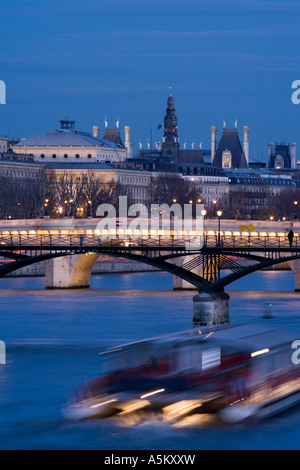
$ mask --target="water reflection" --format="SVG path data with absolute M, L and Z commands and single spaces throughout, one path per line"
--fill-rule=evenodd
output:
M 192 327 L 192 292 L 172 292 L 172 276 L 165 273 L 143 273 L 135 275 L 92 276 L 91 289 L 58 291 L 44 291 L 44 278 L 11 279 L 0 279 L 1 311 L 1 340 L 5 341 L 7 348 L 7 364 L 0 374 L 5 383 L 1 391 L 0 409 L 2 422 L 0 433 L 1 448 L 35 448 L 156 449 L 275 448 L 298 448 L 300 440 L 300 411 L 296 408 L 293 412 L 278 416 L 246 431 L 225 430 L 206 413 L 198 413 L 170 421 L 161 415 L 145 415 L 142 409 L 118 419 L 113 418 L 99 422 L 69 423 L 62 419 L 61 410 L 74 384 L 98 377 L 100 373 L 99 352 L 123 343 L 176 332 Z M 244 278 L 229 286 L 231 323 L 253 323 L 291 329 L 300 337 L 299 294 L 294 292 L 292 272 L 287 271 L 257 273 Z M 272 319 L 262 318 L 266 300 L 272 302 Z M 196 433 L 193 427 L 198 422 L 200 427 Z M 182 407 L 191 404 L 182 402 L 186 397 L 180 400 Z M 208 427 L 202 434 L 201 429 L 205 423 Z

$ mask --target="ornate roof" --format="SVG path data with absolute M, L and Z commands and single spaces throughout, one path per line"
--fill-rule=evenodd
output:
M 77 131 L 75 130 L 74 125 L 71 127 L 63 127 L 63 124 L 61 129 L 33 136 L 22 140 L 15 145 L 14 148 L 23 147 L 55 147 L 59 146 L 64 147 L 96 147 L 119 148 L 124 148 L 122 144 L 113 142 L 108 140 L 95 137 L 88 133 Z M 61 121 L 61 123 L 65 123 L 67 121 Z
M 119 130 L 119 128 L 105 128 L 105 134 L 104 132 L 103 140 L 111 142 L 117 145 L 122 147 L 123 145 L 120 135 Z
M 231 153 L 232 159 L 231 168 L 247 168 L 247 164 L 244 152 L 239 138 L 238 133 L 236 128 L 232 129 L 225 129 L 224 127 L 222 136 L 218 146 L 216 152 L 213 162 L 213 166 L 222 167 L 222 157 L 223 151 L 229 150 Z

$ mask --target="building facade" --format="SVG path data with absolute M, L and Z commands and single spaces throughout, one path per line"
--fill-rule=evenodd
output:
M 0 136 L 0 154 L 3 154 L 7 152 L 8 148 L 8 137 L 2 136 Z
M 297 169 L 296 154 L 296 143 L 294 142 L 290 144 L 280 143 L 276 143 L 275 149 L 273 143 L 268 143 L 268 168 L 277 170 L 290 169 Z
M 144 170 L 120 168 L 108 163 L 90 163 L 80 164 L 76 163 L 72 164 L 68 163 L 57 163 L 46 164 L 46 174 L 50 176 L 53 174 L 59 180 L 66 175 L 70 176 L 74 184 L 79 185 L 86 181 L 93 175 L 95 179 L 99 179 L 104 183 L 114 182 L 121 186 L 121 195 L 128 196 L 128 201 L 132 204 L 138 203 L 147 205 L 149 200 L 149 196 L 151 189 L 151 173 Z
M 222 135 L 218 144 L 217 141 L 217 126 L 211 126 L 211 165 L 220 168 L 227 170 L 236 169 L 246 169 L 249 165 L 249 127 L 244 125 L 243 129 L 244 141 L 242 146 L 238 133 L 237 127 L 227 129 L 224 124 Z
M 82 164 L 86 162 L 120 162 L 125 161 L 128 156 L 128 150 L 122 143 L 119 133 L 119 128 L 115 129 L 115 133 L 105 133 L 102 139 L 99 138 L 99 128 L 93 125 L 93 134 L 75 130 L 75 122 L 67 119 L 61 121 L 61 128 L 52 132 L 46 132 L 46 133 L 23 139 L 13 146 L 13 150 L 17 153 L 26 154 L 32 154 L 37 162 L 43 163 L 58 162 L 68 162 Z M 130 149 L 130 129 L 127 125 L 127 132 L 126 144 Z

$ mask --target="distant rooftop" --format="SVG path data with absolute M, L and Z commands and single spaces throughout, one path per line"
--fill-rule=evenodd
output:
M 124 148 L 122 144 L 108 140 L 95 137 L 88 133 L 75 130 L 75 121 L 65 119 L 60 121 L 62 127 L 58 130 L 48 132 L 23 139 L 16 144 L 13 148 L 24 147 L 55 147 L 59 146 L 64 147 L 95 147 L 120 148 Z
M 108 169 L 112 169 L 116 168 L 111 164 L 109 163 L 99 162 L 91 162 L 81 163 L 73 162 L 75 163 L 55 162 L 48 162 L 44 164 L 46 168 L 51 169 L 72 170 L 80 169 L 81 170 L 95 170 Z
M 222 167 L 222 155 L 224 151 L 229 150 L 232 156 L 231 168 L 247 168 L 247 164 L 245 156 L 238 134 L 237 128 L 228 129 L 224 128 L 223 133 L 215 154 L 213 162 L 213 166 Z

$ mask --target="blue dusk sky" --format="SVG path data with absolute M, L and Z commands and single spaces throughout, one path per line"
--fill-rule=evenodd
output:
M 71 0 L 0 0 L 0 80 L 5 81 L 7 90 L 6 105 L 0 105 L 0 133 L 15 138 L 26 137 L 58 128 L 60 120 L 68 116 L 76 121 L 76 129 L 91 132 L 93 125 L 98 125 L 103 136 L 105 116 L 109 126 L 114 128 L 119 117 L 122 138 L 124 125 L 131 125 L 134 151 L 137 152 L 139 139 L 145 148 L 148 139 L 162 139 L 162 132 L 156 128 L 163 120 L 171 83 L 179 124 L 179 136 L 181 147 L 186 139 L 188 148 L 194 140 L 196 149 L 203 141 L 203 148 L 210 148 L 210 125 L 217 125 L 220 139 L 224 117 L 227 127 L 233 127 L 237 117 L 239 133 L 242 139 L 242 125 L 250 125 L 250 157 L 255 160 L 266 160 L 268 142 L 297 142 L 300 156 L 300 105 L 291 104 L 292 81 L 300 79 L 300 2 L 278 0 Z

